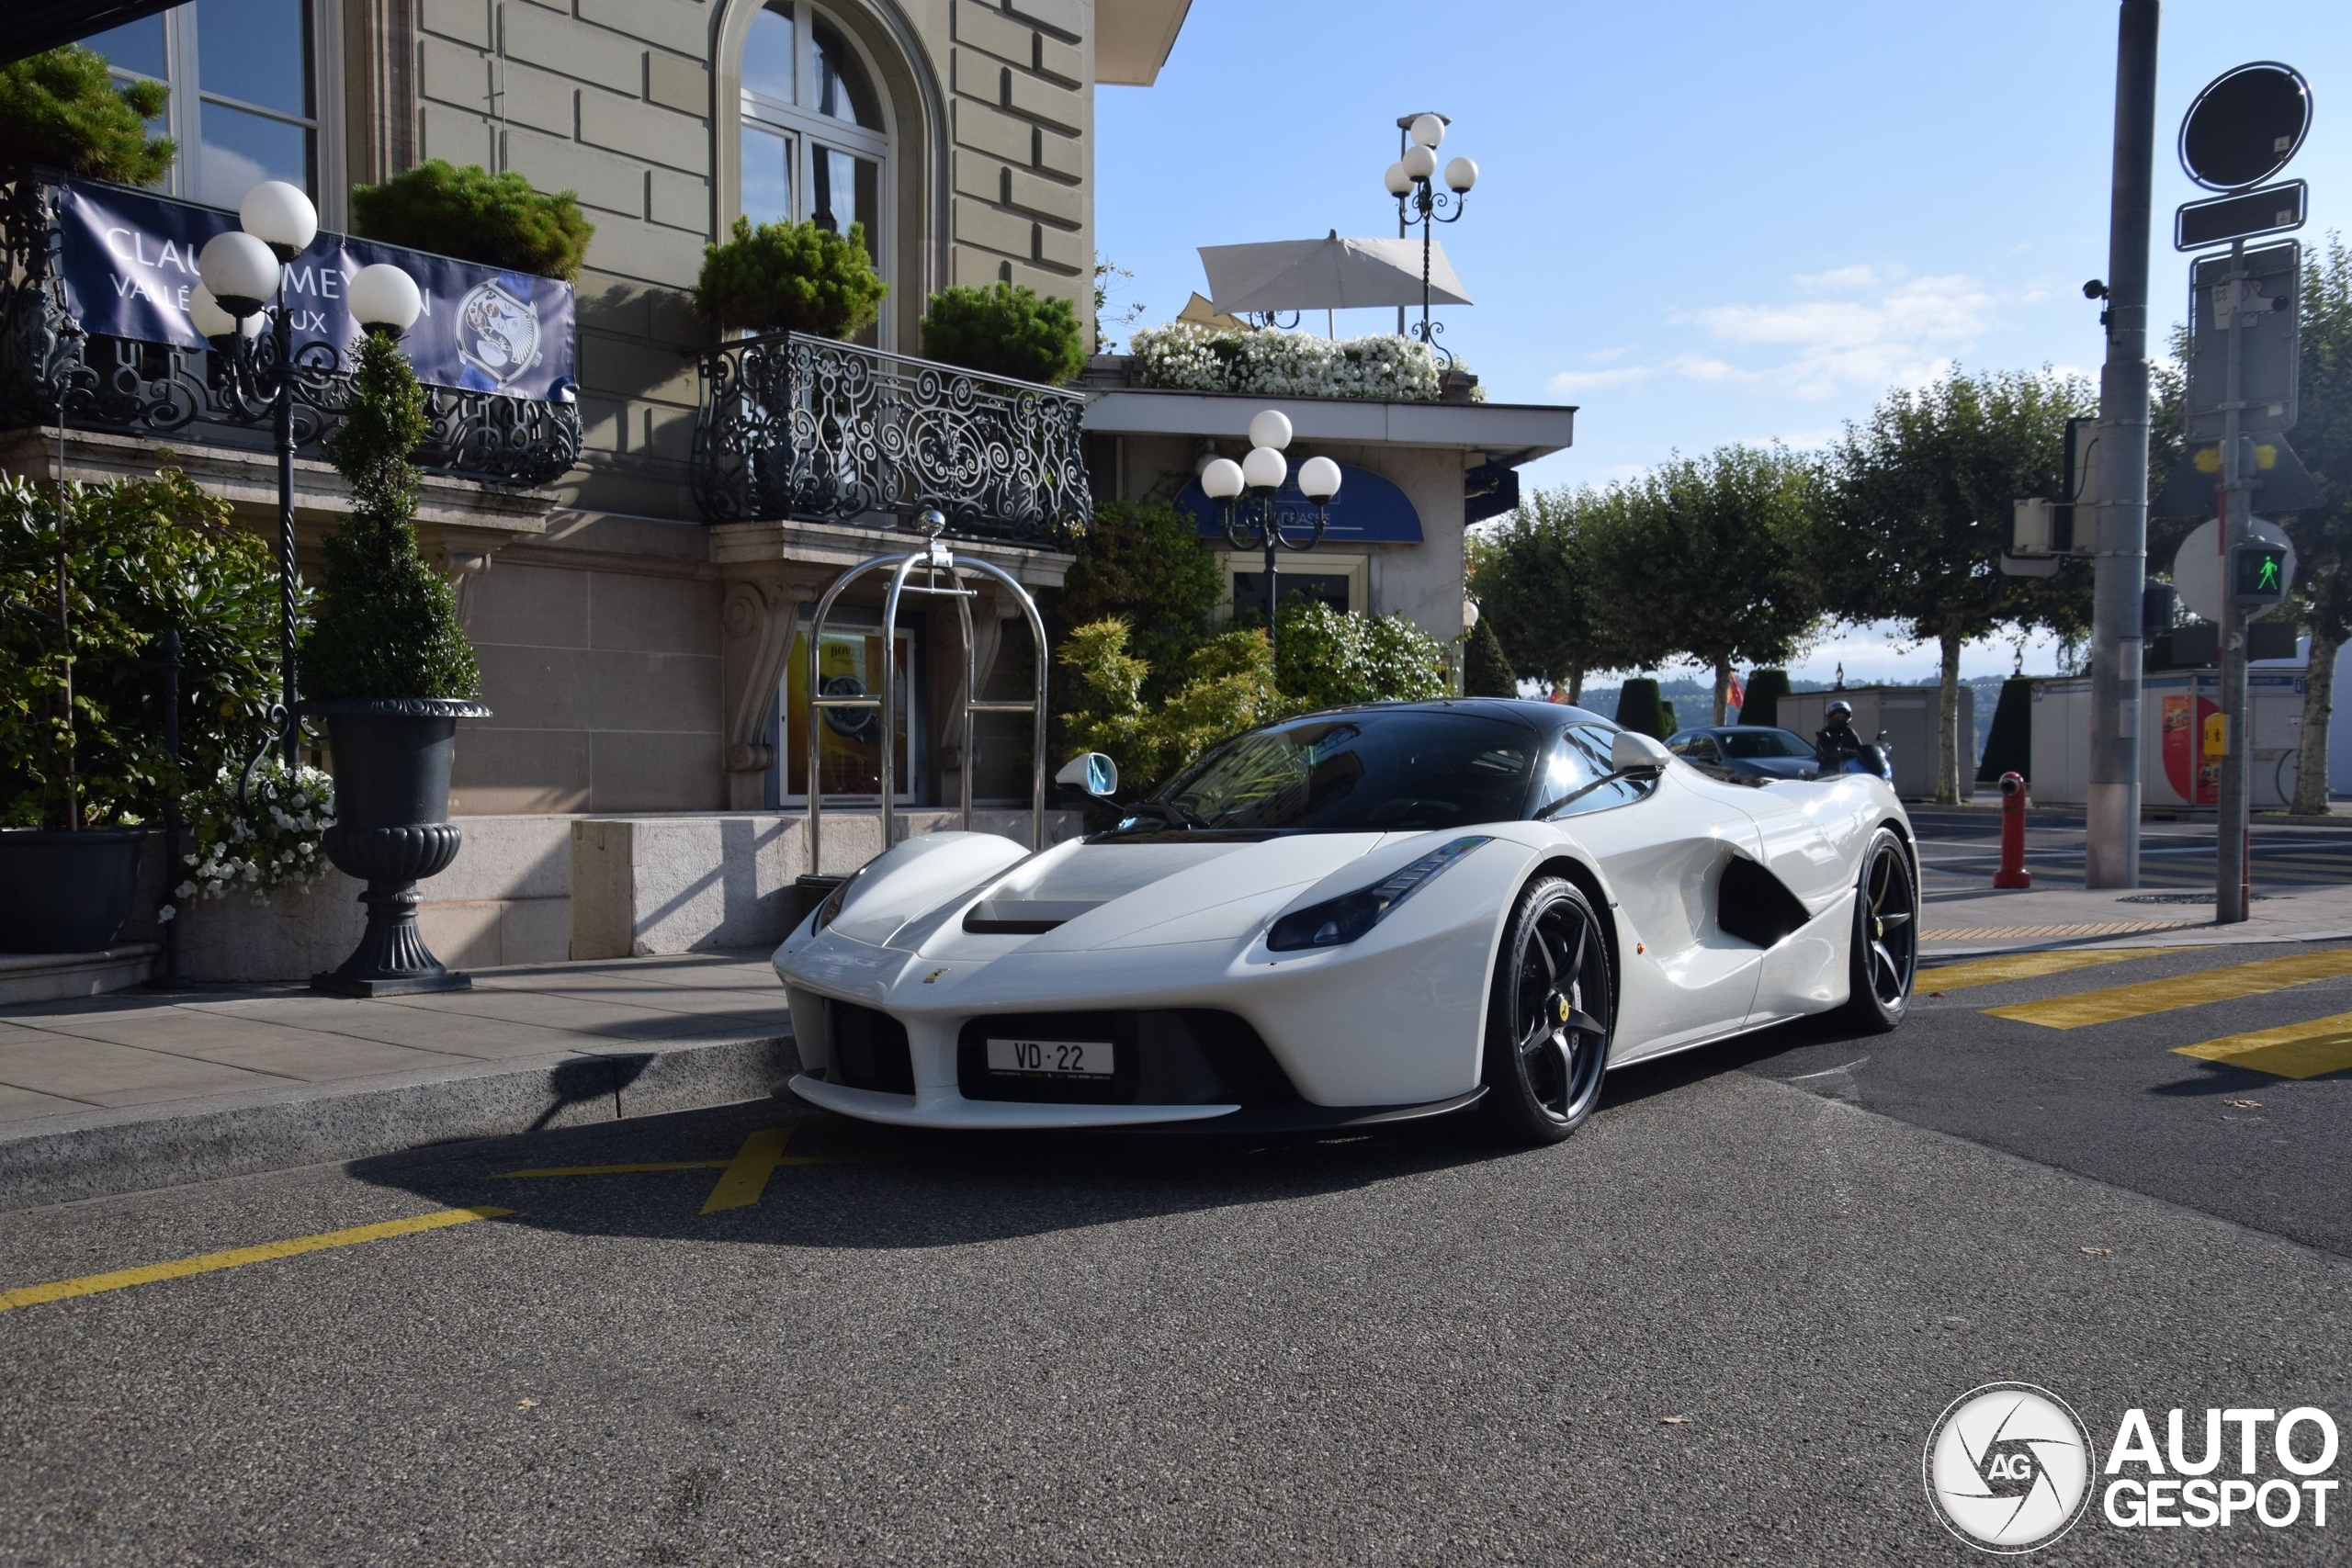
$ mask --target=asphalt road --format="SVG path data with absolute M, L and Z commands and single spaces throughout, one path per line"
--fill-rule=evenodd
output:
M 2352 1009 L 2352 977 L 2063 1031 L 1982 1010 L 2276 956 L 2235 948 L 2154 957 L 1928 996 L 1903 1032 L 1860 1042 L 1799 1029 L 1614 1075 L 1607 1103 L 1573 1141 L 1540 1152 L 1497 1150 L 1453 1126 L 1343 1140 L 946 1139 L 859 1127 L 778 1101 L 0 1215 L 0 1291 L 491 1203 L 521 1213 L 0 1310 L 0 1560 L 12 1563 L 1469 1562 L 1976 1562 L 1928 1512 L 1920 1446 L 1936 1414 L 1972 1386 L 2016 1378 L 2060 1392 L 2107 1447 L 2126 1407 L 2324 1405 L 2352 1427 L 2352 1247 L 2345 1132 L 2352 1074 L 2291 1079 L 2196 1062 L 2171 1046 Z M 2125 1531 L 2089 1517 L 2040 1562 L 2352 1561 L 2343 1509 L 2331 1529 Z M 507 1170 L 684 1162 L 687 1168 L 506 1178 Z

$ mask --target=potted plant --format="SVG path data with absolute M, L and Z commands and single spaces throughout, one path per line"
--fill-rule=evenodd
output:
M 169 90 L 158 82 L 117 83 L 102 56 L 80 45 L 69 44 L 0 65 L 0 177 L 13 177 L 37 166 L 132 185 L 153 185 L 170 169 L 177 150 L 174 141 L 148 136 L 147 127 L 164 113 Z
M 594 231 L 571 191 L 543 193 L 512 169 L 493 175 L 478 165 L 458 166 L 432 158 L 379 185 L 356 186 L 349 195 L 357 234 L 369 239 L 474 262 L 497 269 L 576 281 Z
M 888 290 L 866 253 L 863 225 L 853 223 L 845 236 L 812 221 L 752 225 L 739 216 L 726 243 L 709 245 L 692 296 L 695 310 L 722 331 L 795 332 L 838 340 L 851 338 L 874 322 Z
M 932 295 L 922 325 L 922 356 L 971 369 L 992 377 L 1054 385 L 1068 381 L 1085 367 L 1083 337 L 1074 309 L 1069 300 L 1001 281 L 989 288 L 955 287 Z
M 419 552 L 413 524 L 419 474 L 409 459 L 427 431 L 424 397 L 413 372 L 390 333 L 370 329 L 356 344 L 349 412 L 328 446 L 328 457 L 352 488 L 352 516 L 326 537 L 317 612 L 302 646 L 303 713 L 325 719 L 336 817 L 323 839 L 334 866 L 366 882 L 367 929 L 355 951 L 337 970 L 313 977 L 315 991 L 361 997 L 465 988 L 470 981 L 440 964 L 416 929 L 414 884 L 448 867 L 461 846 L 461 832 L 447 821 L 457 718 L 486 716 L 474 654 L 458 623 L 452 590 Z
M 210 777 L 243 761 L 266 720 L 276 657 L 277 580 L 263 542 L 233 523 L 227 504 L 168 468 L 152 478 L 51 489 L 0 475 L 0 951 L 95 952 L 113 942 L 131 908 L 141 838 L 192 777 Z M 166 631 L 179 637 L 181 761 L 170 755 L 157 652 Z

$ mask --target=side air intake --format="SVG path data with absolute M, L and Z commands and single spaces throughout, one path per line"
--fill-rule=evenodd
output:
M 1771 948 L 1802 928 L 1811 918 L 1803 902 L 1766 868 L 1745 857 L 1735 856 L 1724 870 L 1718 895 L 1718 927 L 1727 934 L 1761 948 Z

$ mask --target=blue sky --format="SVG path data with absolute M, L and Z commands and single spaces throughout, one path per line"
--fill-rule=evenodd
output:
M 1891 386 L 1930 378 L 1945 366 L 2097 368 L 2104 344 L 2081 282 L 2104 275 L 2117 6 L 2112 0 L 1780 1 L 1457 0 L 1451 6 L 1382 0 L 1197 0 L 1157 85 L 1098 95 L 1098 246 L 1136 276 L 1118 298 L 1144 303 L 1144 324 L 1165 321 L 1204 280 L 1194 246 L 1342 233 L 1394 235 L 1395 209 L 1379 181 L 1396 152 L 1396 117 L 1433 107 L 1453 118 L 1441 157 L 1472 155 L 1482 172 L 1463 222 L 1438 231 L 1476 306 L 1442 311 L 1445 337 L 1497 400 L 1578 404 L 1577 446 L 1526 469 L 1526 481 L 1547 486 L 1608 480 L 1682 452 L 1738 441 L 1820 445 Z M 2170 210 L 2196 195 L 2172 152 L 2179 118 L 2206 80 L 2245 59 L 2282 58 L 2313 82 L 2315 128 L 2290 171 L 2313 186 L 2308 241 L 2352 225 L 2352 2 L 2167 0 L 2161 47 L 2152 301 L 2160 322 L 2183 316 L 2187 262 L 2170 249 Z M 1931 651 L 1902 653 L 1879 631 L 1826 638 L 1802 668 L 1916 681 L 1933 671 Z M 1340 335 L 1394 330 L 1394 311 L 1340 312 Z M 1972 649 L 1969 674 L 2007 671 L 2007 649 Z

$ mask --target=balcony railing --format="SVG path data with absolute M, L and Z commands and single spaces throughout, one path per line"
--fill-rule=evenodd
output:
M 1084 396 L 1044 385 L 994 378 L 964 368 L 796 333 L 780 333 L 725 344 L 702 353 L 700 405 L 693 451 L 693 492 L 703 516 L 714 523 L 802 518 L 845 523 L 896 521 L 934 507 L 947 517 L 949 532 L 963 536 L 1051 545 L 1086 525 L 1093 504 L 1080 443 Z
M 274 399 L 279 370 L 270 333 L 255 341 L 252 360 L 241 365 L 215 352 L 82 333 L 65 310 L 57 206 L 62 186 L 29 176 L 0 196 L 0 429 L 62 421 L 66 427 L 161 438 L 179 435 L 209 446 L 266 451 L 272 441 Z M 428 434 L 415 459 L 426 470 L 493 484 L 545 485 L 573 467 L 582 442 L 578 406 L 427 385 Z M 328 344 L 311 343 L 293 356 L 294 431 L 298 453 L 316 458 L 349 405 L 349 379 Z

